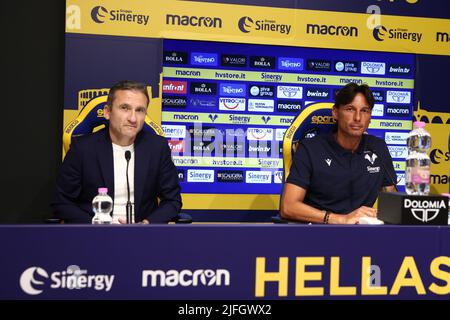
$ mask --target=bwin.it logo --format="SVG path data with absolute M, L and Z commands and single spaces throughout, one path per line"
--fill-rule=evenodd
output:
M 375 40 L 380 41 L 384 41 L 385 35 L 386 37 L 387 30 L 384 26 L 380 25 L 373 29 L 373 36 Z
M 42 293 L 43 289 L 41 289 L 45 282 L 35 278 L 39 276 L 42 278 L 48 279 L 48 273 L 43 269 L 39 267 L 30 267 L 23 272 L 20 278 L 20 286 L 22 290 L 26 293 L 30 295 L 37 295 Z
M 254 23 L 253 19 L 247 16 L 243 16 L 245 17 L 241 17 L 238 22 L 238 26 L 241 32 L 245 33 L 249 33 Z
M 105 18 L 108 13 L 108 11 L 105 7 L 101 6 L 97 6 L 93 8 L 91 12 L 91 17 L 94 22 L 99 23 L 99 24 L 104 23 Z

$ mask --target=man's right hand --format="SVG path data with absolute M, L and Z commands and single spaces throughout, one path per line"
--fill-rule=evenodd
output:
M 365 206 L 363 206 L 359 208 L 346 215 L 343 216 L 345 225 L 346 224 L 358 224 L 359 222 L 359 218 L 364 217 L 371 217 L 376 218 L 377 216 L 377 209 Z

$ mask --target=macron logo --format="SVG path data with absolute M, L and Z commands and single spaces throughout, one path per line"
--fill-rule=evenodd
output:
M 195 287 L 199 285 L 208 286 L 230 286 L 230 274 L 228 270 L 224 269 L 210 270 L 212 269 L 200 269 L 192 271 L 192 270 L 185 269 L 180 271 L 174 270 L 162 271 L 164 270 L 142 270 L 142 287 L 147 287 L 149 286 L 154 287 L 158 286 L 163 287 L 171 287 L 180 286 L 184 287 L 193 286 Z

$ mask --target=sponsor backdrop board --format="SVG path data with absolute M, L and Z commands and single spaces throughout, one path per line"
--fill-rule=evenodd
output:
M 282 141 L 285 131 L 298 113 L 307 105 L 318 102 L 332 102 L 338 89 L 350 82 L 370 84 L 376 98 L 369 133 L 386 140 L 398 177 L 400 189 L 404 189 L 404 160 L 407 155 L 406 138 L 411 127 L 414 80 L 414 57 L 408 54 L 384 53 L 262 45 L 240 44 L 194 41 L 164 40 L 163 47 L 162 124 L 178 170 L 183 193 L 280 195 L 283 178 Z M 198 202 L 199 207 L 190 209 L 206 209 Z

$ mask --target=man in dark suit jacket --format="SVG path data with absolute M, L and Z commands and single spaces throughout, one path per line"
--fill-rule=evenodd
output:
M 109 194 L 116 203 L 116 199 L 125 199 L 124 193 L 126 189 L 120 187 L 124 184 L 125 171 L 121 170 L 122 161 L 126 161 L 121 148 L 132 150 L 131 168 L 135 167 L 131 187 L 134 203 L 135 221 L 143 223 L 167 223 L 179 213 L 182 206 L 177 171 L 171 159 L 171 153 L 165 138 L 142 130 L 149 100 L 145 85 L 129 81 L 122 81 L 113 86 L 110 91 L 104 111 L 105 118 L 109 120 L 109 126 L 99 132 L 72 139 L 71 146 L 65 158 L 56 186 L 56 190 L 52 204 L 56 217 L 62 219 L 68 223 L 90 223 L 94 214 L 92 210 L 92 199 L 96 196 L 98 187 L 107 187 Z M 119 223 L 125 223 L 124 218 L 119 218 Z

